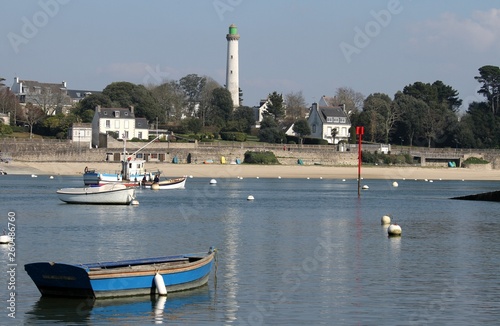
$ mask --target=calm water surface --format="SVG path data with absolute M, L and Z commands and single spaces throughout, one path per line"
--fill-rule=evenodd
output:
M 0 279 L 1 296 L 0 325 L 49 325 L 140 325 L 166 323 L 172 324 L 239 325 L 415 325 L 430 324 L 451 325 L 496 324 L 500 319 L 500 203 L 449 200 L 450 197 L 500 189 L 500 182 L 397 180 L 400 187 L 394 188 L 391 181 L 363 180 L 370 188 L 357 197 L 357 180 L 283 179 L 218 179 L 217 186 L 211 186 L 206 178 L 190 178 L 184 190 L 137 190 L 140 206 L 104 206 L 70 205 L 59 201 L 55 192 L 60 187 L 82 186 L 82 177 L 12 176 L 0 176 L 0 230 L 8 227 L 8 212 L 15 213 L 15 288 L 15 319 L 8 317 L 9 246 L 0 245 L 1 268 Z M 207 286 L 179 294 L 170 294 L 166 300 L 147 297 L 101 300 L 95 301 L 42 298 L 22 266 L 27 263 L 41 261 L 80 263 L 159 256 L 208 250 L 211 245 L 219 248 L 217 270 L 213 270 Z M 402 238 L 389 238 L 379 219 L 389 213 L 403 228 Z M 255 201 L 247 201 L 248 194 L 255 196 Z

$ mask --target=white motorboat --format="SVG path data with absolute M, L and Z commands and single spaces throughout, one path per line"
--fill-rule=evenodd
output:
M 158 190 L 179 189 L 184 189 L 187 178 L 188 177 L 178 177 L 180 178 L 175 178 L 157 181 L 158 182 L 145 182 L 143 186 L 146 188 L 150 188 L 154 190 Z
M 97 187 L 71 188 L 64 188 L 57 190 L 57 192 L 59 199 L 67 203 L 76 204 L 119 204 L 126 205 L 130 204 L 135 197 L 135 189 L 118 183 L 112 183 Z

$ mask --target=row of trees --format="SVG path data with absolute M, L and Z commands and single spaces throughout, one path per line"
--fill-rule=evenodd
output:
M 500 93 L 500 68 L 496 66 L 484 66 L 479 69 L 479 75 L 474 77 L 481 85 L 479 93 L 485 97 L 485 101 L 470 103 L 465 112 L 458 112 L 462 102 L 457 91 L 440 81 L 429 83 L 416 82 L 406 86 L 395 94 L 393 98 L 386 94 L 378 93 L 371 94 L 364 99 L 361 110 L 355 107 L 351 113 L 351 121 L 354 126 L 361 125 L 365 127 L 365 139 L 374 142 L 401 144 L 412 146 L 443 147 L 488 148 L 500 148 L 500 111 L 499 101 Z
M 482 66 L 475 78 L 480 84 L 479 94 L 484 95 L 485 101 L 470 103 L 465 112 L 458 112 L 462 102 L 457 91 L 440 81 L 431 83 L 416 82 L 406 86 L 392 97 L 382 93 L 373 93 L 366 97 L 352 89 L 346 87 L 337 89 L 335 95 L 336 105 L 344 105 L 352 124 L 351 141 L 355 142 L 354 126 L 365 126 L 365 139 L 374 142 L 401 144 L 412 146 L 490 148 L 500 148 L 500 80 L 500 68 L 496 66 Z M 166 81 L 159 85 L 137 85 L 127 82 L 116 82 L 109 85 L 99 94 L 93 94 L 81 101 L 69 115 L 46 115 L 38 104 L 28 104 L 22 110 L 14 95 L 4 87 L 0 90 L 0 112 L 10 112 L 14 124 L 21 122 L 45 134 L 65 137 L 67 129 L 73 122 L 91 122 L 96 106 L 109 107 L 134 107 L 136 116 L 146 117 L 151 124 L 157 122 L 169 128 L 179 128 L 192 133 L 229 131 L 250 133 L 255 122 L 254 110 L 244 105 L 234 109 L 230 94 L 226 89 L 209 77 L 190 74 L 177 81 Z M 294 130 L 301 136 L 307 136 L 310 132 L 304 119 L 307 112 L 306 104 L 301 92 L 284 95 L 274 92 L 269 94 L 267 109 L 259 134 L 261 141 L 274 142 L 285 142 L 283 126 L 295 123 Z M 0 85 L 6 79 L 0 78 Z

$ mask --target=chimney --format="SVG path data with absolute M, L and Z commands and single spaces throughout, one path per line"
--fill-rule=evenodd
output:
M 15 83 L 18 84 L 19 84 L 19 77 L 15 77 L 14 80 L 15 78 Z
M 101 111 L 101 106 L 99 105 L 97 105 L 95 109 L 96 111 L 96 112 L 100 113 Z
M 130 110 L 132 117 L 134 114 L 134 106 L 130 106 Z
M 64 88 L 68 87 L 67 86 L 65 81 L 62 81 L 62 87 Z

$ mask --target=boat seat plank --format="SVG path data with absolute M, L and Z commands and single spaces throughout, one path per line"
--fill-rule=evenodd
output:
M 178 255 L 174 256 L 170 256 L 150 258 L 118 261 L 103 262 L 83 264 L 77 264 L 76 266 L 82 267 L 86 269 L 103 268 L 112 268 L 128 266 L 150 264 L 158 264 L 167 262 L 182 261 L 187 261 L 190 259 L 184 255 Z

